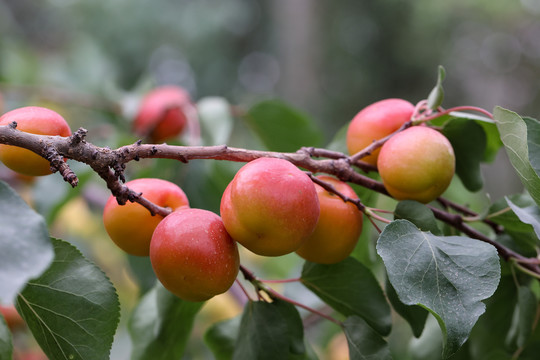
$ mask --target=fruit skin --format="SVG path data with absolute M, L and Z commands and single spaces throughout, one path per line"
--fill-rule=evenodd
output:
M 366 107 L 357 113 L 349 125 L 346 138 L 348 152 L 352 155 L 362 150 L 375 141 L 385 137 L 397 130 L 406 122 L 410 120 L 413 114 L 415 108 L 413 104 L 405 100 L 396 98 L 391 98 L 378 101 Z M 372 154 L 360 159 L 372 165 L 376 165 L 378 156 L 380 149 L 376 149 Z
M 150 141 L 158 143 L 171 139 L 182 133 L 187 124 L 187 117 L 185 111 L 185 106 L 191 104 L 190 95 L 182 88 L 170 85 L 156 88 L 149 92 L 142 100 L 133 124 L 133 129 L 138 136 L 148 137 Z
M 405 130 L 393 136 L 382 146 L 378 161 L 378 169 L 384 185 L 389 193 L 398 200 L 414 200 L 424 203 L 428 203 L 434 200 L 446 190 L 452 180 L 455 170 L 455 157 L 453 149 L 448 139 L 438 131 L 428 127 L 416 126 Z
M 18 329 L 24 328 L 26 324 L 21 316 L 13 305 L 5 306 L 0 305 L 0 312 L 3 316 L 6 322 L 8 327 L 12 332 Z
M 183 300 L 192 301 L 203 301 L 228 290 L 235 280 L 239 270 L 239 256 L 237 244 L 227 232 L 220 217 L 212 212 L 200 209 L 183 208 L 175 211 L 166 217 L 155 229 L 150 246 L 150 258 L 155 274 L 164 287 Z
M 14 120 L 17 124 L 17 129 L 24 132 L 42 135 L 56 135 L 66 137 L 71 135 L 71 131 L 68 124 L 63 117 L 54 111 L 40 107 L 31 106 L 15 109 L 6 113 L 0 117 L 0 125 L 6 125 L 11 124 Z M 0 145 L 0 160 L 9 168 L 21 174 L 31 176 L 42 176 L 51 174 L 50 165 L 49 161 L 29 150 L 14 146 L 6 145 Z
M 315 230 L 307 240 L 296 252 L 300 256 L 306 260 L 317 263 L 324 264 L 331 264 L 339 262 L 348 257 L 354 249 L 357 243 L 362 230 L 363 220 L 363 215 L 356 205 L 350 202 L 346 202 L 336 195 L 326 190 L 318 184 L 314 184 L 316 189 L 320 204 L 320 216 Z M 330 176 L 322 175 L 316 177 L 319 179 L 333 185 L 336 190 L 346 196 L 353 199 L 358 199 L 358 197 L 352 188 L 348 184 Z
M 155 228 L 164 218 L 159 215 L 152 216 L 148 209 L 137 203 L 133 203 L 129 202 L 124 205 L 119 205 L 114 196 L 110 196 L 106 203 L 103 213 L 103 220 L 105 228 L 110 237 L 116 245 L 129 254 L 139 256 L 148 256 L 151 238 Z M 165 180 L 153 178 L 142 178 L 127 182 L 125 185 L 136 192 L 141 192 L 143 197 L 157 205 L 163 207 L 168 207 L 174 210 L 183 207 L 189 207 L 189 202 L 187 197 L 183 190 L 175 184 Z
M 241 168 L 227 187 L 222 197 L 220 209 L 222 218 L 225 226 L 232 238 L 254 253 L 266 256 L 278 256 L 293 252 L 298 249 L 314 230 L 318 220 L 320 211 L 318 199 L 314 184 L 308 176 L 288 161 L 274 158 L 259 158 L 248 163 Z

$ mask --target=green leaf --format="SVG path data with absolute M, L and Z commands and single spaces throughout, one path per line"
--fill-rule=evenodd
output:
M 516 311 L 518 323 L 517 328 L 517 335 L 516 342 L 518 347 L 523 347 L 533 332 L 534 323 L 536 318 L 538 303 L 535 295 L 527 286 L 520 286 L 518 290 L 518 302 L 516 307 Z
M 386 266 L 388 276 L 400 299 L 406 305 L 420 305 L 426 308 L 437 318 L 443 334 L 444 344 L 443 357 L 447 358 L 458 350 L 467 339 L 472 328 L 478 318 L 485 310 L 485 306 L 481 301 L 491 296 L 496 290 L 500 277 L 500 268 L 498 255 L 494 247 L 486 243 L 465 237 L 440 237 L 421 231 L 413 224 L 405 220 L 396 220 L 386 226 L 377 241 L 377 251 Z
M 253 106 L 248 112 L 246 119 L 249 124 L 261 139 L 267 148 L 272 151 L 289 152 L 293 152 L 304 146 L 320 146 L 323 138 L 322 133 L 315 125 L 312 119 L 282 102 L 275 100 L 271 100 L 261 102 Z
M 480 164 L 483 159 L 487 142 L 485 133 L 482 126 L 473 121 L 462 119 L 455 119 L 445 124 L 442 132 L 448 138 L 452 145 L 456 158 L 456 172 L 465 187 L 470 191 L 474 192 L 483 188 L 483 181 L 480 168 Z
M 384 339 L 376 332 L 362 319 L 356 316 L 350 316 L 342 323 L 347 340 L 349 349 L 349 358 L 352 360 L 387 360 L 392 359 L 388 345 Z
M 356 315 L 362 318 L 372 327 L 383 336 L 388 335 L 391 329 L 390 307 L 377 280 L 369 269 L 357 260 L 350 257 L 341 262 L 329 265 L 317 264 L 309 262 L 305 262 L 302 272 L 301 280 L 303 284 L 325 302 L 337 311 L 346 316 Z
M 251 301 L 245 306 L 241 321 L 240 328 L 233 355 L 233 359 L 243 360 L 246 359 L 267 359 L 271 360 L 278 359 L 287 359 L 293 355 L 297 355 L 299 338 L 298 329 L 302 324 L 300 317 L 293 306 L 280 300 L 275 300 L 271 303 L 259 301 L 255 302 Z
M 12 359 L 12 355 L 13 349 L 11 332 L 8 327 L 6 322 L 2 314 L 0 312 L 0 359 Z
M 486 146 L 482 157 L 484 162 L 490 162 L 494 160 L 499 150 L 503 144 L 500 138 L 500 134 L 494 121 L 490 118 L 484 116 L 463 112 L 453 111 L 448 114 L 443 115 L 430 121 L 434 126 L 442 126 L 455 119 L 459 119 L 468 120 L 481 126 L 484 131 L 486 139 Z
M 42 217 L 31 208 L 20 198 L 18 194 L 5 183 L 0 180 L 0 299 L 0 303 L 13 303 L 17 293 L 23 288 L 29 279 L 39 276 L 50 264 L 54 255 L 52 246 L 50 242 L 48 230 Z
M 127 255 L 128 262 L 130 270 L 134 278 L 138 285 L 140 293 L 144 294 L 153 288 L 156 284 L 156 277 L 151 264 L 149 256 L 139 256 Z
M 438 77 L 437 82 L 435 86 L 430 93 L 427 100 L 429 104 L 427 104 L 429 108 L 434 110 L 438 108 L 442 103 L 444 99 L 444 90 L 442 86 L 442 83 L 446 75 L 444 67 L 440 66 L 438 68 Z
M 17 307 L 43 351 L 52 359 L 108 359 L 111 346 L 119 319 L 119 301 L 114 288 L 107 277 L 100 269 L 83 257 L 74 246 L 61 240 L 51 239 L 54 247 L 55 257 L 51 265 L 39 278 L 29 281 L 26 287 L 17 298 Z
M 527 143 L 529 154 L 529 160 L 536 174 L 540 174 L 540 123 L 538 120 L 528 117 L 524 117 L 523 120 L 525 121 L 527 128 Z
M 411 327 L 414 336 L 418 338 L 421 335 L 425 325 L 428 314 L 428 311 L 420 306 L 414 305 L 406 305 L 401 302 L 395 290 L 390 282 L 387 277 L 386 282 L 386 293 L 389 300 L 394 310 L 400 315 L 408 322 Z
M 494 118 L 501 135 L 501 139 L 506 149 L 510 161 L 521 181 L 536 203 L 540 205 L 540 178 L 532 166 L 529 160 L 527 125 L 523 119 L 518 114 L 496 106 L 494 113 Z
M 505 234 L 499 235 L 497 241 L 501 242 L 506 242 L 506 246 L 508 246 L 524 255 L 531 256 L 536 256 L 536 250 L 538 243 L 538 239 L 535 234 L 533 227 L 529 224 L 522 222 L 516 214 L 508 205 L 506 198 L 502 198 L 493 203 L 489 210 L 490 215 L 489 219 L 498 224 L 504 226 Z M 534 200 L 527 194 L 518 194 L 507 197 L 514 204 L 522 208 L 536 206 Z
M 535 232 L 537 237 L 540 239 L 540 209 L 535 205 L 530 206 L 522 208 L 513 203 L 507 196 L 506 200 L 509 206 L 516 215 L 523 223 L 531 225 Z
M 197 107 L 201 128 L 201 133 L 204 145 L 216 145 L 227 144 L 233 129 L 233 119 L 230 110 L 231 106 L 226 99 L 219 97 L 207 97 L 202 99 L 197 103 Z
M 486 146 L 483 157 L 483 162 L 492 162 L 495 158 L 500 149 L 503 145 L 500 135 L 499 131 L 495 123 L 491 120 L 490 122 L 482 121 L 476 121 L 483 129 L 486 136 Z
M 441 235 L 443 234 L 437 224 L 436 219 L 432 211 L 425 205 L 416 201 L 410 200 L 405 200 L 398 203 L 394 212 L 395 219 L 404 219 L 410 221 L 423 231 L 429 231 L 436 235 Z
M 204 333 L 204 341 L 210 349 L 217 360 L 228 360 L 232 358 L 234 351 L 235 345 L 239 330 L 241 318 L 241 316 L 237 316 L 214 324 Z
M 133 345 L 131 360 L 156 360 L 181 359 L 189 337 L 191 333 L 195 317 L 205 302 L 192 302 L 181 300 L 168 291 L 158 282 L 155 287 L 144 296 L 133 313 L 128 325 Z

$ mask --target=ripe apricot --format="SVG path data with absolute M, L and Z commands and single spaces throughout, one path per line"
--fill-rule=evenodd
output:
M 142 100 L 133 124 L 133 129 L 138 136 L 148 137 L 151 142 L 162 142 L 173 138 L 182 133 L 187 124 L 187 116 L 185 110 L 186 106 L 191 104 L 190 95 L 183 89 L 176 86 L 169 85 L 156 88 L 149 92 Z
M 362 150 L 375 141 L 383 138 L 397 130 L 406 122 L 410 120 L 414 110 L 414 105 L 406 100 L 394 98 L 390 98 L 376 102 L 366 107 L 357 113 L 349 125 L 346 140 L 349 153 L 352 155 Z M 380 149 L 376 149 L 372 154 L 360 159 L 372 165 L 377 165 L 377 160 Z
M 405 130 L 393 136 L 382 146 L 378 160 L 378 169 L 383 183 L 390 195 L 399 200 L 414 200 L 424 203 L 430 202 L 442 194 L 448 187 L 453 177 L 455 170 L 455 157 L 453 149 L 448 139 L 438 131 L 425 126 L 416 126 Z
M 297 250 L 315 229 L 320 212 L 318 199 L 314 184 L 308 176 L 288 161 L 274 158 L 260 158 L 244 165 L 237 173 L 226 189 L 222 197 L 220 211 L 225 226 L 232 238 L 254 253 L 267 256 L 277 256 L 286 254 Z
M 150 258 L 155 274 L 164 287 L 183 300 L 192 301 L 203 301 L 228 290 L 235 280 L 239 270 L 239 255 L 237 245 L 227 232 L 220 217 L 212 212 L 200 209 L 183 208 L 175 211 L 166 217 L 155 229 L 150 246 Z
M 24 132 L 42 135 L 56 135 L 66 137 L 71 135 L 71 131 L 68 124 L 63 117 L 54 111 L 41 107 L 30 106 L 16 109 L 8 112 L 0 117 L 0 125 L 7 125 L 13 122 L 17 122 L 17 129 Z M 50 165 L 49 161 L 29 150 L 11 145 L 0 145 L 0 160 L 9 168 L 21 174 L 31 176 L 41 176 L 51 174 Z
M 103 220 L 105 228 L 110 237 L 116 245 L 129 254 L 139 256 L 148 256 L 150 243 L 154 230 L 163 217 L 159 215 L 152 216 L 148 209 L 137 203 L 127 203 L 124 205 L 119 205 L 115 197 L 110 196 L 104 208 L 103 215 Z M 168 207 L 172 210 L 189 206 L 189 202 L 187 197 L 183 190 L 175 184 L 165 180 L 153 178 L 142 178 L 127 182 L 125 185 L 136 192 L 141 192 L 143 197 L 157 205 L 163 207 Z
M 316 183 L 315 185 L 320 205 L 320 216 L 316 227 L 313 233 L 309 236 L 307 240 L 296 252 L 299 256 L 309 261 L 322 264 L 329 264 L 336 263 L 343 260 L 349 256 L 354 249 L 362 230 L 363 220 L 363 214 L 353 203 L 344 201 L 334 193 L 328 191 Z M 342 194 L 352 199 L 358 199 L 358 197 L 352 188 L 348 184 L 330 176 L 323 175 L 316 177 L 334 186 L 335 189 Z

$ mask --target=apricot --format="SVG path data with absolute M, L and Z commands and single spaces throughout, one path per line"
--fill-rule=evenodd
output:
M 382 146 L 377 165 L 383 183 L 390 195 L 399 200 L 414 200 L 424 203 L 428 203 L 440 196 L 448 187 L 453 177 L 455 170 L 455 157 L 453 149 L 448 139 L 438 131 L 426 126 L 416 126 L 407 129 L 393 136 Z
M 346 138 L 347 146 L 350 156 L 362 150 L 374 142 L 387 136 L 399 129 L 403 124 L 411 119 L 415 108 L 413 104 L 405 100 L 396 98 L 391 98 L 376 102 L 366 107 L 357 113 L 349 125 Z M 377 160 L 380 149 L 376 149 L 369 155 L 361 159 L 363 161 L 373 165 L 377 165 Z
M 227 232 L 220 217 L 212 212 L 200 209 L 183 208 L 175 211 L 166 217 L 156 228 L 152 237 L 150 248 L 150 258 L 155 274 L 164 287 L 183 300 L 192 301 L 205 301 L 228 290 L 235 280 L 239 270 L 239 256 L 237 244 Z
M 222 218 L 225 226 L 232 238 L 251 251 L 257 254 L 267 256 L 280 256 L 295 251 L 304 243 L 314 230 L 318 220 L 320 211 L 318 199 L 314 184 L 308 176 L 288 161 L 274 158 L 260 158 L 244 165 L 237 173 L 226 189 L 222 197 L 220 209 Z
M 190 95 L 183 89 L 176 86 L 169 85 L 156 88 L 149 92 L 142 100 L 133 124 L 133 129 L 138 136 L 148 137 L 150 141 L 158 143 L 171 139 L 182 133 L 186 126 L 188 119 L 185 110 L 186 106 L 191 104 Z
M 68 124 L 63 117 L 54 111 L 40 107 L 31 106 L 16 109 L 8 112 L 0 117 L 0 125 L 7 125 L 16 122 L 18 130 L 25 132 L 42 135 L 56 135 L 66 137 L 71 135 L 71 131 Z M 31 176 L 42 176 L 51 174 L 50 165 L 49 161 L 37 154 L 27 149 L 9 145 L 0 145 L 0 160 L 9 168 L 21 174 Z
M 295 252 L 300 256 L 306 260 L 317 263 L 324 264 L 331 264 L 339 262 L 348 257 L 354 249 L 357 243 L 362 230 L 363 220 L 363 214 L 354 203 L 344 201 L 334 193 L 328 191 L 316 183 L 315 185 L 320 205 L 320 216 L 314 232 L 309 236 L 307 241 Z M 316 177 L 332 185 L 337 191 L 346 196 L 353 199 L 358 199 L 358 197 L 352 188 L 348 184 L 330 176 L 323 175 Z
M 156 227 L 164 218 L 159 215 L 152 216 L 148 209 L 137 203 L 127 203 L 124 205 L 119 205 L 114 196 L 110 196 L 106 203 L 103 213 L 103 222 L 106 230 L 110 237 L 116 245 L 129 254 L 139 256 L 148 256 L 152 235 Z M 187 196 L 180 187 L 175 184 L 165 180 L 153 178 L 142 178 L 127 182 L 125 185 L 136 192 L 141 192 L 143 197 L 157 205 L 163 207 L 167 207 L 173 210 L 183 207 L 189 207 L 189 202 Z

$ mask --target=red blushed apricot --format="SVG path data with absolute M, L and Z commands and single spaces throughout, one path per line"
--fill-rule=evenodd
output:
M 183 208 L 175 211 L 166 217 L 155 229 L 150 246 L 150 258 L 155 274 L 164 287 L 183 300 L 192 301 L 205 301 L 228 290 L 235 280 L 239 270 L 239 255 L 237 245 L 227 232 L 220 217 L 208 210 Z
M 348 128 L 346 140 L 349 153 L 352 155 L 362 150 L 375 141 L 383 138 L 397 130 L 406 122 L 410 120 L 414 110 L 414 105 L 406 100 L 394 98 L 390 98 L 376 102 L 362 109 L 352 120 Z M 378 156 L 380 149 L 376 149 L 372 154 L 361 159 L 361 160 L 376 166 Z
M 330 264 L 340 262 L 349 256 L 355 248 L 362 230 L 363 220 L 363 214 L 352 202 L 345 202 L 335 194 L 328 191 L 316 183 L 315 185 L 320 205 L 320 216 L 315 230 L 307 240 L 296 252 L 300 256 L 309 261 L 322 264 Z M 321 180 L 333 185 L 336 190 L 346 196 L 353 199 L 357 199 L 358 197 L 352 188 L 344 182 L 329 176 L 323 175 L 316 177 Z
M 105 228 L 110 237 L 116 245 L 129 254 L 139 256 L 148 256 L 151 238 L 155 228 L 164 218 L 159 215 L 151 215 L 148 209 L 137 203 L 127 203 L 123 205 L 118 204 L 115 197 L 110 196 L 104 208 L 103 215 L 103 220 Z M 134 191 L 142 193 L 142 196 L 158 206 L 171 208 L 171 210 L 189 206 L 189 202 L 187 197 L 183 190 L 175 184 L 165 180 L 153 178 L 142 178 L 127 182 L 125 185 Z
M 261 158 L 250 162 L 242 167 L 237 173 L 226 189 L 222 197 L 220 211 L 225 226 L 232 238 L 254 253 L 266 256 L 277 256 L 296 251 L 311 234 L 315 228 L 320 212 L 318 199 L 314 184 L 308 176 L 288 161 L 274 158 Z
M 67 137 L 71 135 L 71 131 L 68 124 L 62 116 L 51 110 L 45 108 L 30 106 L 16 109 L 8 112 L 0 117 L 0 125 L 7 125 L 13 122 L 17 122 L 17 129 L 24 132 L 42 135 L 47 135 Z M 0 145 L 0 160 L 9 168 L 21 174 L 31 176 L 41 176 L 51 174 L 50 166 L 50 162 L 30 150 L 14 146 L 6 145 Z
M 190 95 L 183 89 L 176 86 L 163 86 L 154 89 L 147 94 L 142 100 L 137 114 L 133 124 L 134 131 L 139 136 L 143 136 L 147 137 L 153 142 L 162 142 L 175 137 L 182 133 L 187 124 L 187 117 L 185 111 L 185 107 L 191 104 Z
M 431 202 L 441 195 L 448 187 L 453 177 L 455 170 L 455 157 L 453 149 L 448 139 L 438 131 L 425 126 L 415 126 L 396 134 L 383 145 L 378 160 L 378 169 L 384 185 L 389 193 L 398 200 L 414 200 L 424 203 Z

